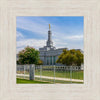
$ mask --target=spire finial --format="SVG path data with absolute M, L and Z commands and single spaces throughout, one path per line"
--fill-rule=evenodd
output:
M 50 23 L 49 25 L 49 31 L 50 29 Z

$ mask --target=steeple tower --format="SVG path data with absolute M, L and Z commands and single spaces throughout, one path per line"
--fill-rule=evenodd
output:
M 50 24 L 49 25 L 49 29 L 48 34 L 47 47 L 52 47 L 53 45 L 52 39 L 51 36 L 52 34 Z
M 50 23 L 49 25 L 49 31 L 50 29 Z

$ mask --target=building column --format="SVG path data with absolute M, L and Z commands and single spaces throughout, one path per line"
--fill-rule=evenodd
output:
M 47 57 L 47 61 L 46 59 L 47 65 L 49 65 L 48 56 Z
M 53 64 L 53 55 L 52 57 L 52 66 Z
M 46 57 L 44 55 L 44 66 L 45 64 Z
M 50 55 L 49 57 L 49 66 L 50 64 Z
M 56 62 L 58 58 L 58 56 L 55 56 L 55 64 L 58 64 Z
M 45 65 L 47 65 L 47 56 L 45 56 Z

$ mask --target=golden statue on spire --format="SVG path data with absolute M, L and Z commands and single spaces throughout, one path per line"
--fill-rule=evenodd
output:
M 49 25 L 49 31 L 50 29 L 50 23 Z

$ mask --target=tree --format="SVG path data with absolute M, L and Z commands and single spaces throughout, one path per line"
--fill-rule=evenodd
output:
M 80 66 L 83 62 L 83 55 L 80 50 L 70 49 L 72 50 L 66 50 L 64 49 L 62 54 L 58 57 L 57 63 L 60 63 L 65 65 L 69 65 L 76 66 L 74 65 Z
M 43 61 L 41 60 L 39 60 L 37 65 L 43 65 Z
M 24 50 L 20 51 L 18 55 L 19 59 L 17 62 L 20 64 L 37 64 L 39 60 L 39 51 L 34 49 L 34 48 L 27 46 Z

